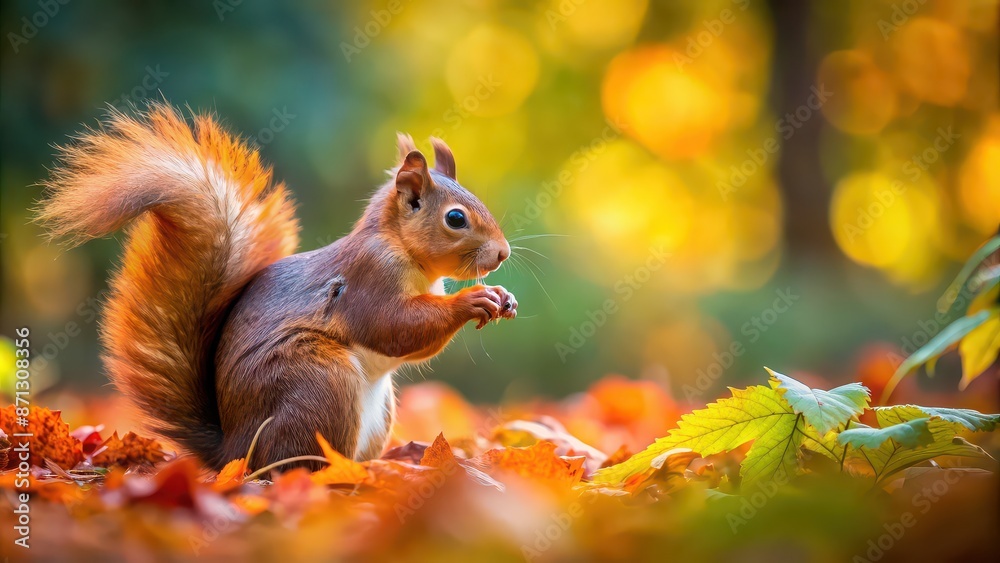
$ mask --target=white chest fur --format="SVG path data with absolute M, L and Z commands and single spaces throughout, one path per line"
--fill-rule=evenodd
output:
M 351 350 L 351 359 L 361 377 L 361 391 L 358 398 L 361 423 L 356 451 L 356 456 L 367 451 L 373 440 L 380 439 L 384 436 L 390 414 L 388 406 L 393 394 L 392 373 L 405 362 L 400 358 L 384 356 L 368 349 L 358 346 Z M 426 293 L 445 295 L 443 278 L 430 282 L 422 275 L 418 275 L 413 281 L 413 285 L 411 289 L 414 294 Z
M 389 411 L 388 403 L 392 397 L 392 372 L 403 363 L 402 359 L 384 356 L 364 348 L 358 347 L 352 351 L 352 360 L 361 376 L 361 391 L 358 397 L 361 420 L 356 455 L 367 451 L 373 439 L 381 439 L 388 425 Z

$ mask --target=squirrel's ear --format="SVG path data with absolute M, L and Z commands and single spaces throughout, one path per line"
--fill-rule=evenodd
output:
M 456 166 L 454 156 L 451 150 L 448 146 L 442 139 L 435 137 L 431 137 L 430 140 L 434 150 L 435 158 L 435 170 L 456 181 Z
M 417 149 L 411 136 L 401 132 L 397 132 L 397 144 L 399 152 L 399 157 L 402 162 L 412 151 L 416 151 Z
M 395 183 L 397 191 L 413 210 L 419 209 L 421 198 L 430 184 L 430 179 L 425 157 L 417 150 L 411 150 L 405 157 L 397 173 Z

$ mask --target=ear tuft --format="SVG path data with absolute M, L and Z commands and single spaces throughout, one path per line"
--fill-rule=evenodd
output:
M 416 210 L 420 208 L 420 200 L 430 183 L 426 160 L 422 153 L 415 149 L 410 151 L 404 156 L 403 161 L 397 173 L 395 182 L 398 193 L 403 196 L 411 209 Z
M 442 139 L 435 137 L 431 137 L 430 139 L 435 155 L 435 170 L 456 181 L 456 166 L 454 156 L 451 150 L 448 146 Z
M 399 157 L 402 162 L 410 153 L 417 150 L 415 143 L 410 135 L 401 132 L 397 132 L 397 144 L 399 152 Z

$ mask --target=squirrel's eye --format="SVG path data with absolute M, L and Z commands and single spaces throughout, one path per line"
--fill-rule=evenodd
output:
M 465 214 L 459 209 L 452 209 L 445 215 L 445 221 L 448 226 L 453 229 L 460 229 L 466 227 L 468 224 Z

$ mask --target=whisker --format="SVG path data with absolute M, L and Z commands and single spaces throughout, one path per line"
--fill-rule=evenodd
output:
M 520 258 L 528 264 L 533 267 L 541 274 L 546 275 L 543 269 L 527 256 L 523 255 L 520 255 Z
M 558 310 L 558 307 L 548 292 L 544 287 L 540 280 L 533 270 L 527 265 L 530 262 L 523 262 L 527 270 L 534 279 L 543 293 L 556 310 Z M 525 257 L 522 255 L 517 255 L 519 260 L 525 260 Z M 536 269 L 539 266 L 535 265 Z
M 571 235 L 565 234 L 535 234 L 533 235 L 525 235 L 508 240 L 509 243 L 538 238 L 551 237 L 571 237 Z
M 464 278 L 454 280 L 455 286 L 461 288 L 468 287 L 467 282 L 470 280 L 464 279 L 474 265 L 478 252 L 478 248 L 466 252 L 460 255 L 460 268 L 457 275 L 458 278 Z
M 487 358 L 492 361 L 492 358 L 485 346 L 485 343 L 482 336 L 482 334 L 480 331 L 480 343 L 483 351 Z
M 460 337 L 464 347 L 466 350 L 468 355 L 471 362 L 475 365 L 477 364 L 468 346 L 467 340 L 466 340 L 464 331 L 460 333 Z
M 511 248 L 513 250 L 521 250 L 531 252 L 543 258 L 548 260 L 550 258 L 545 255 L 533 249 L 521 246 L 516 246 L 512 245 Z

